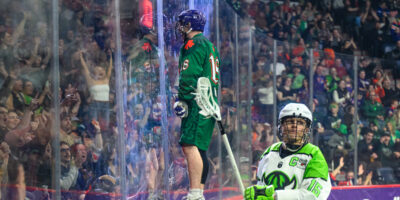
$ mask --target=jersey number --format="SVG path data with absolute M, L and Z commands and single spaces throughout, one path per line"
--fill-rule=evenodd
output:
M 319 183 L 314 179 L 311 183 L 307 189 L 309 191 L 310 191 L 318 198 L 320 194 L 321 189 L 323 188 L 321 184 Z
M 219 60 L 217 56 L 214 60 L 214 56 L 211 54 L 210 53 L 209 61 L 211 65 L 211 80 L 216 84 L 218 84 L 219 80 L 218 78 L 219 76 Z

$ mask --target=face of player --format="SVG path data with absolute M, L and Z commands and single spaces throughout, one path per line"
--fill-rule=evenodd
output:
M 182 23 L 184 22 L 178 21 L 176 24 L 175 28 L 177 33 L 179 33 L 179 34 L 184 41 L 185 41 L 187 37 L 187 33 L 189 32 L 190 28 L 190 23 L 189 23 L 185 25 Z
M 308 131 L 307 124 L 306 120 L 305 120 L 301 118 L 288 118 L 283 121 L 282 125 L 282 135 L 283 139 L 282 139 L 286 144 L 297 145 L 302 145 L 304 141 L 304 134 Z

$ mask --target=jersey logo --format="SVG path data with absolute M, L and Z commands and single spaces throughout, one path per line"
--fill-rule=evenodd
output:
M 305 169 L 307 165 L 307 159 L 302 159 L 298 157 L 294 156 L 295 157 L 292 157 L 289 163 L 289 166 L 296 167 L 301 169 Z
M 290 187 L 286 189 L 295 189 L 297 186 L 297 181 L 295 176 L 294 176 L 290 179 L 287 174 L 284 173 L 280 171 L 274 171 L 272 172 L 266 176 L 264 172 L 263 178 L 263 182 L 267 185 L 273 185 L 276 191 L 277 190 L 284 189 L 287 187 Z
M 150 52 L 152 49 L 150 43 L 147 42 L 143 44 L 142 49 L 147 52 Z
M 184 48 L 187 50 L 192 47 L 194 46 L 193 40 L 189 40 L 186 44 Z
M 189 66 L 189 60 L 187 59 L 185 60 L 184 60 L 183 64 L 182 71 L 186 70 Z

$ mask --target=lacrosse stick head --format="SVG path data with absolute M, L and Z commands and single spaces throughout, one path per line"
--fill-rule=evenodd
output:
M 198 79 L 197 86 L 195 94 L 194 92 L 196 102 L 200 109 L 200 114 L 206 117 L 213 117 L 220 122 L 221 118 L 220 109 L 218 104 L 215 100 L 213 94 L 212 87 L 209 79 L 205 77 L 201 77 Z

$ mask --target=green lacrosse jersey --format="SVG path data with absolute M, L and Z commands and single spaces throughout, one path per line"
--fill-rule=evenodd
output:
M 213 44 L 201 33 L 199 33 L 192 38 L 186 41 L 182 47 L 180 51 L 179 64 L 179 87 L 178 91 L 179 99 L 187 101 L 194 99 L 193 93 L 197 87 L 197 82 L 198 78 L 203 77 L 208 77 L 212 86 L 213 93 L 216 103 L 217 101 L 217 96 L 218 86 L 220 78 L 219 69 L 219 54 L 217 50 Z
M 280 154 L 280 149 L 282 145 L 282 141 L 272 145 L 263 154 L 259 163 L 257 174 L 258 185 L 274 185 L 278 199 L 309 199 L 323 200 L 327 199 L 331 190 L 331 184 L 328 170 L 328 166 L 322 153 L 318 147 L 309 143 L 305 145 L 299 150 L 292 154 L 282 158 Z

